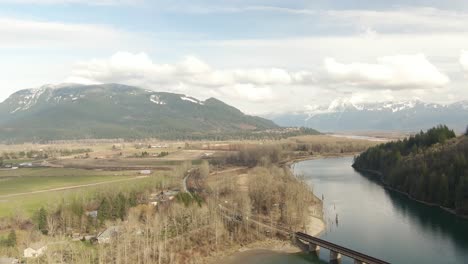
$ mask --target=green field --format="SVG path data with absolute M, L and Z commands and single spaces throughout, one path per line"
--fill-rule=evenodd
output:
M 0 178 L 0 199 L 4 195 L 19 193 L 24 193 L 28 192 L 52 189 L 65 187 L 79 185 L 91 184 L 112 181 L 118 180 L 129 179 L 129 176 L 45 176 L 41 177 L 35 176 L 31 176 L 29 177 L 22 177 Z
M 144 188 L 145 184 L 151 185 L 164 179 L 163 173 L 158 172 L 154 172 L 147 178 L 136 178 L 139 176 L 138 171 L 114 171 L 92 170 L 64 168 L 25 168 L 14 170 L 0 170 L 0 217 L 8 216 L 17 213 L 25 215 L 30 215 L 42 206 L 46 207 L 50 207 L 65 199 L 75 198 L 80 199 L 86 199 L 104 190 L 115 191 L 121 188 Z M 71 187 L 71 189 L 61 190 L 50 190 L 58 188 L 66 188 Z M 90 186 L 78 186 L 95 184 Z M 29 193 L 27 192 L 39 192 L 41 193 Z
M 16 214 L 26 216 L 30 216 L 41 207 L 52 208 L 61 202 L 66 201 L 72 201 L 73 199 L 88 200 L 101 194 L 107 192 L 129 192 L 129 190 L 139 190 L 148 189 L 162 184 L 166 185 L 171 183 L 169 178 L 161 174 L 162 175 L 155 175 L 145 178 L 138 178 L 126 176 L 85 176 L 71 177 L 67 176 L 43 177 L 19 177 L 16 181 L 12 181 L 7 184 L 5 179 L 0 180 L 0 217 L 12 216 Z M 10 197 L 1 197 L 1 195 L 23 192 L 27 192 L 27 190 L 41 190 L 53 188 L 75 185 L 114 181 L 124 179 L 130 179 L 128 180 L 101 184 L 97 185 L 57 191 L 51 191 L 32 194 L 26 194 Z M 21 189 L 12 192 L 12 188 Z M 23 179 L 32 180 L 30 181 L 24 181 Z M 47 180 L 42 179 L 47 177 Z
M 22 177 L 27 176 L 29 177 L 38 176 L 42 177 L 47 176 L 112 176 L 125 175 L 129 176 L 137 174 L 137 171 L 113 171 L 91 170 L 82 169 L 66 168 L 20 168 L 22 169 L 13 170 L 9 169 L 5 170 L 0 170 L 0 179 L 4 177 Z

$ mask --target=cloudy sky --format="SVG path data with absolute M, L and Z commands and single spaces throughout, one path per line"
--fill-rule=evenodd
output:
M 446 103 L 468 99 L 468 0 L 406 0 L 386 1 L 364 0 L 287 0 L 225 0 L 17 0 L 0 0 L 0 102 L 19 89 L 38 87 L 44 84 L 68 82 L 79 83 L 123 83 L 155 90 L 182 93 L 202 99 L 216 97 L 249 113 L 260 114 L 289 111 L 299 111 L 315 105 L 325 105 L 338 98 L 358 103 L 419 98 L 424 101 Z

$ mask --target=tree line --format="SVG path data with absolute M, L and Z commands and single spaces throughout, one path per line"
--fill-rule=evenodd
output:
M 421 132 L 407 139 L 387 143 L 370 148 L 355 158 L 353 167 L 359 170 L 372 170 L 381 173 L 383 182 L 391 187 L 408 194 L 414 198 L 426 202 L 436 204 L 453 209 L 460 214 L 468 214 L 468 137 L 464 136 L 454 139 L 457 135 L 445 126 L 441 125 L 430 129 L 426 132 Z

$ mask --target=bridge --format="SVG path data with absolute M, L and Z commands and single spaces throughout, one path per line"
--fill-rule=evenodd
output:
M 390 263 L 373 257 L 336 244 L 327 241 L 301 232 L 295 232 L 287 228 L 277 225 L 272 226 L 271 223 L 265 223 L 255 217 L 243 217 L 242 213 L 233 210 L 226 207 L 220 202 L 218 205 L 218 211 L 222 217 L 232 222 L 240 223 L 246 221 L 266 229 L 271 229 L 284 236 L 292 238 L 292 242 L 296 244 L 303 251 L 318 254 L 320 247 L 330 250 L 330 263 L 339 263 L 342 255 L 346 256 L 353 259 L 355 264 L 390 264 Z M 196 172 L 193 168 L 187 171 L 187 173 L 183 180 L 184 191 L 191 194 L 191 190 L 187 185 L 187 180 L 192 174 Z
M 353 259 L 355 264 L 364 264 L 362 263 L 371 264 L 389 264 L 389 262 L 384 261 L 364 254 L 350 249 L 315 237 L 309 235 L 301 232 L 296 232 L 294 235 L 295 241 L 302 249 L 311 253 L 315 253 L 317 254 L 320 249 L 320 247 L 328 249 L 330 252 L 330 262 L 335 263 L 340 261 L 342 255 L 349 257 Z

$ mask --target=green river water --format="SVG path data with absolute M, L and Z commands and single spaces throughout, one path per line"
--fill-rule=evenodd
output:
M 319 197 L 324 197 L 324 218 L 327 227 L 320 237 L 329 241 L 393 263 L 411 264 L 418 263 L 468 263 L 468 221 L 437 208 L 424 205 L 411 200 L 400 194 L 385 189 L 371 178 L 359 174 L 351 167 L 352 161 L 350 157 L 302 161 L 293 166 L 294 174 L 303 175 L 305 179 L 313 188 L 315 194 Z M 319 259 L 305 254 L 293 254 L 277 253 L 266 250 L 259 250 L 243 252 L 234 256 L 234 263 L 248 264 L 253 263 L 289 263 L 293 264 L 306 263 L 328 263 L 329 251 L 321 248 Z M 342 263 L 353 263 L 351 259 L 343 257 Z

